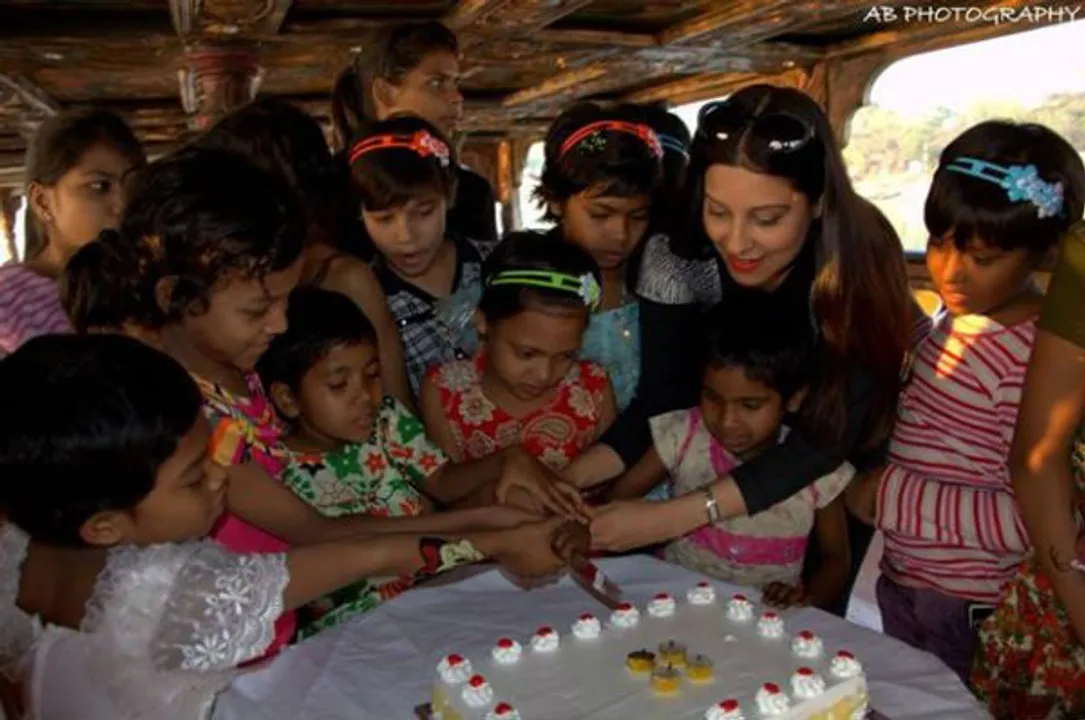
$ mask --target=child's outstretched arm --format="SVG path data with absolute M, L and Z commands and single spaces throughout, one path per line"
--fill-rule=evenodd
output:
M 637 463 L 634 467 L 621 477 L 614 486 L 610 494 L 610 500 L 635 499 L 643 497 L 666 478 L 667 470 L 656 448 L 652 446 L 648 451 Z
M 568 560 L 558 556 L 552 547 L 556 535 L 566 520 L 551 518 L 504 530 L 469 533 L 453 538 L 407 534 L 395 534 L 322 543 L 293 549 L 287 553 L 289 580 L 284 593 L 285 609 L 294 609 L 341 587 L 366 577 L 421 573 L 434 574 L 460 564 L 488 559 L 496 560 L 517 577 L 539 577 L 557 572 Z

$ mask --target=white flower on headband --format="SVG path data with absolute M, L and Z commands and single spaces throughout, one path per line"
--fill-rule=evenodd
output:
M 448 146 L 443 142 L 427 132 L 421 132 L 417 139 L 418 145 L 429 153 L 436 157 L 443 167 L 448 167 L 450 160 L 450 154 Z
M 594 276 L 589 273 L 584 273 L 579 278 L 580 284 L 577 293 L 587 306 L 594 308 L 600 300 L 601 290 Z

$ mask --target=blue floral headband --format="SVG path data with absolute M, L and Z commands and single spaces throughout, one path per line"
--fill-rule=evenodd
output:
M 1063 208 L 1063 186 L 1061 182 L 1052 183 L 1042 180 L 1035 165 L 1022 165 L 1004 166 L 971 157 L 960 157 L 945 166 L 946 170 L 963 174 L 993 183 L 1003 188 L 1011 202 L 1027 201 L 1037 208 L 1037 215 L 1040 219 L 1061 215 Z

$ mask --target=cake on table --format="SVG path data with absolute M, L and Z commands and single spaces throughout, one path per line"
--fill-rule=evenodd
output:
M 780 614 L 759 608 L 743 595 L 720 598 L 710 583 L 701 582 L 680 599 L 661 592 L 642 609 L 625 602 L 607 616 L 585 612 L 564 627 L 544 626 L 522 637 L 497 637 L 487 657 L 469 657 L 451 652 L 438 662 L 431 703 L 433 716 L 441 720 L 758 720 L 861 720 L 867 714 L 868 694 L 861 664 L 848 649 L 828 649 L 813 631 L 788 628 Z

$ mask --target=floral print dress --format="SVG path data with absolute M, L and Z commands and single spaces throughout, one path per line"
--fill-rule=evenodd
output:
M 430 441 L 420 420 L 395 398 L 389 396 L 384 399 L 369 439 L 363 444 L 349 444 L 329 453 L 313 454 L 290 452 L 288 462 L 281 476 L 284 483 L 303 500 L 326 516 L 334 517 L 353 514 L 364 514 L 382 517 L 410 517 L 425 513 L 427 503 L 418 488 L 425 480 L 448 462 L 446 455 Z M 300 637 L 307 637 L 357 614 L 364 613 L 410 588 L 416 581 L 415 575 L 396 578 L 370 578 L 340 589 L 311 603 L 299 611 Z
M 439 392 L 442 408 L 463 459 L 483 459 L 511 446 L 520 445 L 530 454 L 555 471 L 563 469 L 584 449 L 594 442 L 600 434 L 604 401 L 609 387 L 606 371 L 596 363 L 581 361 L 575 362 L 559 385 L 551 402 L 518 419 L 488 398 L 480 386 L 486 365 L 485 353 L 479 353 L 475 358 L 447 363 L 430 371 L 431 378 Z
M 996 719 L 1028 720 L 1047 717 L 1052 708 L 1057 707 L 1075 717 L 1085 716 L 1085 648 L 1075 637 L 1064 608 L 1055 595 L 1053 586 L 1033 555 L 1022 563 L 1017 575 L 1006 588 L 997 610 L 979 630 L 980 647 L 972 677 L 973 690 L 987 703 Z M 1085 497 L 1085 427 L 1079 431 L 1073 455 L 1073 461 L 1078 489 Z

